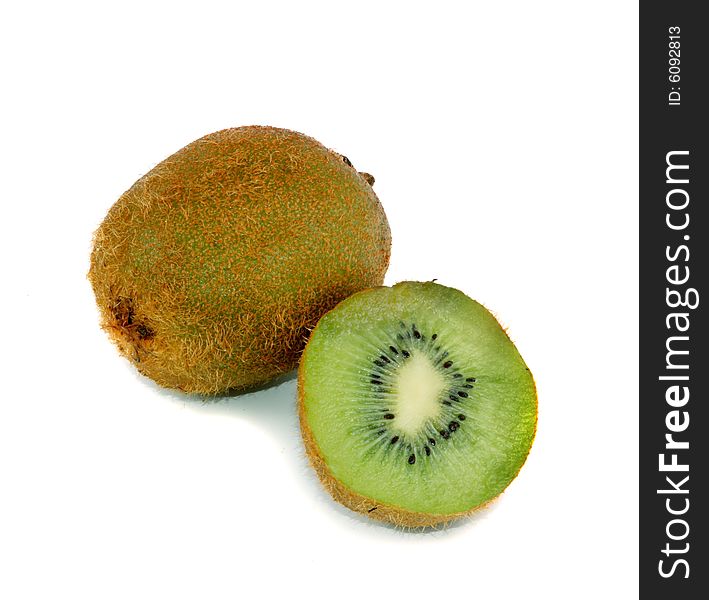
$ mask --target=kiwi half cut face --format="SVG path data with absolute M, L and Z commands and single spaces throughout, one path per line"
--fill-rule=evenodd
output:
M 308 342 L 299 370 L 299 413 L 306 451 L 321 481 L 337 501 L 370 517 L 407 527 L 433 526 L 466 515 L 499 495 L 517 475 L 529 452 L 536 431 L 537 399 L 533 377 L 509 337 L 488 310 L 457 290 L 432 283 L 403 282 L 391 288 L 379 287 L 352 295 L 321 319 Z

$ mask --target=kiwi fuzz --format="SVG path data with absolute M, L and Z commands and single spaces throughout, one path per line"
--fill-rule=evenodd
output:
M 162 386 L 207 396 L 253 389 L 295 368 L 311 331 L 324 313 L 356 291 L 381 284 L 389 263 L 391 236 L 385 213 L 369 181 L 344 157 L 301 133 L 271 127 L 251 126 L 218 131 L 192 142 L 154 167 L 119 198 L 95 233 L 88 277 L 95 295 L 102 326 L 122 354 L 141 372 Z
M 514 459 L 512 470 L 498 471 L 498 480 L 490 489 L 492 493 L 486 493 L 471 504 L 461 506 L 461 510 L 413 510 L 410 503 L 393 500 L 385 501 L 382 494 L 361 492 L 362 487 L 343 472 L 341 461 L 335 460 L 331 454 L 326 459 L 326 454 L 323 450 L 323 439 L 319 439 L 311 425 L 314 415 L 310 413 L 318 404 L 313 404 L 312 395 L 314 390 L 306 385 L 306 364 L 318 359 L 311 356 L 314 346 L 309 343 L 306 347 L 298 374 L 298 410 L 301 432 L 307 457 L 323 486 L 333 499 L 350 509 L 367 517 L 398 527 L 409 529 L 429 528 L 444 525 L 471 515 L 492 502 L 507 488 L 517 475 L 526 461 L 536 435 L 538 402 L 534 380 L 522 361 L 516 367 L 527 381 L 524 385 L 525 393 L 529 400 L 525 400 L 525 411 L 524 440 L 515 451 L 519 457 Z M 358 306 L 360 309 L 364 300 L 373 290 L 365 290 L 355 294 L 327 313 L 320 321 L 311 335 L 311 341 L 332 334 L 333 326 L 327 325 L 337 312 L 341 323 L 346 320 L 344 316 L 347 305 L 354 306 L 361 299 Z M 435 450 L 445 446 L 444 457 L 448 452 L 449 445 L 468 425 L 472 426 L 475 419 L 475 414 L 464 415 L 466 409 L 460 408 L 460 421 L 451 422 L 450 431 L 440 432 L 444 440 L 438 438 Z M 427 468 L 426 458 L 435 458 L 429 452 L 421 453 L 419 449 L 411 454 L 406 462 L 407 450 L 395 454 L 389 453 L 369 451 L 369 456 L 396 456 L 395 460 L 404 463 L 409 462 L 402 469 L 409 469 L 407 473 L 414 473 L 421 461 L 423 469 Z M 448 391 L 442 392 L 442 410 L 452 410 L 450 404 L 458 414 L 458 407 L 473 399 L 475 383 L 475 377 L 466 378 L 462 375 L 455 374 L 460 382 L 469 381 L 465 389 L 470 388 L 470 397 L 461 389 L 460 405 L 452 399 L 449 403 L 446 395 Z M 395 360 L 402 354 L 402 346 L 392 345 L 388 354 L 382 352 L 382 359 L 387 356 L 392 364 L 386 363 L 385 368 L 397 367 L 400 380 L 405 369 L 399 365 L 413 365 L 413 352 L 407 352 L 407 362 Z M 409 428 L 405 423 L 406 413 L 392 409 L 395 414 L 384 416 L 387 425 L 402 422 L 399 427 Z M 415 342 L 422 345 L 426 337 L 436 339 L 438 333 L 431 334 L 432 329 L 419 328 L 414 330 Z M 495 334 L 497 340 L 506 340 L 510 347 L 515 349 L 506 333 L 494 320 L 495 326 L 500 329 Z M 442 372 L 453 371 L 455 360 L 447 360 L 437 366 Z M 444 287 L 437 284 L 421 284 L 405 282 L 393 287 L 403 290 L 410 286 L 431 286 Z M 351 329 L 373 327 L 372 323 L 354 323 L 350 322 L 343 327 Z M 322 352 L 326 348 L 330 353 L 330 359 L 338 346 L 333 346 L 331 341 L 330 345 L 319 345 L 317 352 Z M 389 433 L 391 448 L 400 443 L 399 436 Z M 389 481 L 389 477 L 398 477 L 394 472 L 387 476 L 385 468 L 381 466 L 384 482 Z M 354 470 L 369 468 L 355 457 L 350 458 L 359 466 Z M 382 386 L 381 381 L 386 381 L 386 376 L 381 376 L 372 389 L 378 389 Z M 408 389 L 404 386 L 406 397 L 411 397 L 412 388 Z M 313 367 L 308 367 L 311 384 L 314 372 Z M 370 344 L 372 357 L 379 352 Z M 354 397 L 346 401 L 349 405 L 356 402 Z M 471 472 L 471 485 L 477 485 Z M 493 318 L 483 307 L 487 319 Z M 330 327 L 327 332 L 321 333 L 322 327 Z M 466 471 L 460 473 L 461 478 L 466 479 Z M 331 402 L 336 403 L 339 397 L 334 396 Z M 386 303 L 385 296 L 380 296 L 382 303 Z M 433 485 L 430 490 L 443 488 Z M 384 403 L 389 407 L 392 401 L 388 400 Z M 325 390 L 316 393 L 328 395 Z M 342 370 L 342 363 L 338 362 L 338 368 Z M 337 469 L 337 476 L 333 469 L 333 463 Z M 446 382 L 445 389 L 449 388 L 450 384 Z M 347 346 L 347 352 L 352 352 L 351 348 Z M 416 422 L 413 422 L 412 428 L 417 427 Z M 318 428 L 322 433 L 322 422 Z M 343 413 L 337 413 L 344 420 Z M 363 373 L 361 366 L 357 371 Z M 363 377 L 368 380 L 370 374 Z M 390 288 L 374 288 L 378 289 L 392 289 Z M 386 425 L 381 425 L 383 431 Z M 432 463 L 429 468 L 435 468 Z M 398 497 L 389 495 L 392 499 Z M 486 381 L 483 386 L 490 384 Z M 351 481 L 350 485 L 344 481 Z M 311 398 L 306 397 L 309 393 Z M 375 383 L 374 378 L 371 383 Z

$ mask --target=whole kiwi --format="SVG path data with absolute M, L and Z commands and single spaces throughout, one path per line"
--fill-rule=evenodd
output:
M 355 170 L 348 159 L 303 134 L 273 127 L 249 126 L 218 131 L 193 142 L 153 168 L 118 199 L 95 234 L 89 274 L 104 328 L 121 351 L 141 372 L 163 386 L 200 394 L 215 394 L 258 386 L 295 367 L 309 334 L 323 314 L 356 291 L 381 284 L 389 262 L 391 235 L 385 213 L 372 188 L 373 177 Z

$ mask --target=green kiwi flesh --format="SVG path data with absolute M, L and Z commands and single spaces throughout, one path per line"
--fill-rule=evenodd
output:
M 310 338 L 299 367 L 299 411 L 306 452 L 325 487 L 340 503 L 374 518 L 409 527 L 430 526 L 464 516 L 498 496 L 518 474 L 530 450 L 536 432 L 537 400 L 533 377 L 511 340 L 488 310 L 459 291 L 434 283 L 403 282 L 391 288 L 382 287 L 360 292 L 348 298 L 321 319 Z

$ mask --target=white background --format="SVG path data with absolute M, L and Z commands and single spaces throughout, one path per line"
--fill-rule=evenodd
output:
M 637 3 L 612 1 L 560 2 L 379 2 L 15 3 L 0 10 L 2 217 L 2 381 L 0 407 L 0 597 L 96 599 L 284 597 L 336 598 L 439 598 L 451 593 L 478 598 L 633 598 L 637 593 L 637 119 Z M 210 403 L 157 388 L 120 358 L 101 330 L 86 274 L 92 233 L 119 195 L 159 161 L 194 139 L 217 129 L 247 124 L 271 124 L 305 132 L 348 156 L 358 169 L 372 172 L 392 228 L 393 250 L 386 282 L 433 279 L 460 288 L 492 309 L 509 331 L 537 379 L 540 411 L 537 439 L 525 468 L 502 498 L 471 520 L 442 531 L 410 533 L 378 525 L 337 506 L 324 494 L 305 460 L 297 427 L 294 380 L 269 390 Z

